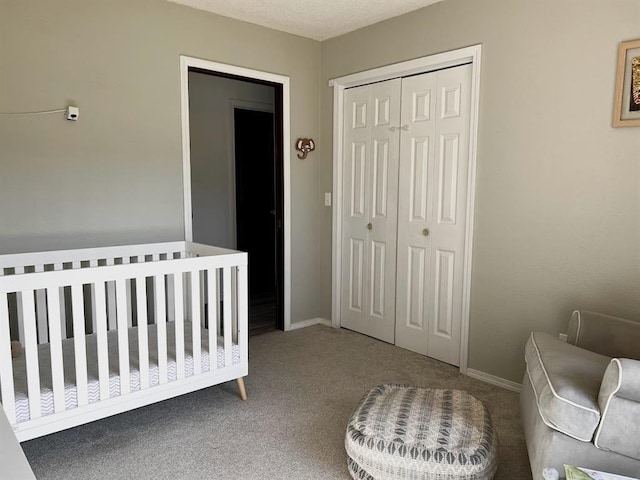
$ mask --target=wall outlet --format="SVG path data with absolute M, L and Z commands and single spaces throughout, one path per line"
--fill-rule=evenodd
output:
M 328 207 L 331 206 L 331 192 L 325 192 L 324 195 L 324 205 Z
M 568 341 L 567 340 L 568 335 L 565 333 L 560 333 L 559 335 L 559 339 L 564 342 Z

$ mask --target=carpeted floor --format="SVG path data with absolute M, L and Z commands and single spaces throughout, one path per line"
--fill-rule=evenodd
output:
M 431 359 L 355 333 L 323 326 L 315 326 L 286 333 L 277 331 L 250 338 L 249 376 L 245 380 L 249 399 L 243 403 L 238 397 L 236 383 L 230 382 L 21 444 L 38 479 L 265 479 L 272 480 L 349 479 L 344 448 L 345 426 L 360 397 L 374 386 L 383 383 L 399 383 L 440 388 L 455 388 L 467 390 L 486 404 L 491 413 L 499 442 L 499 468 L 495 480 L 531 480 L 520 417 L 518 394 L 458 374 L 458 369 Z

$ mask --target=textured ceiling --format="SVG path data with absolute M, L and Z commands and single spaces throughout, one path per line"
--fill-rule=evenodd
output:
M 426 6 L 443 0 L 167 0 L 172 2 L 215 13 L 221 15 L 317 40 L 325 40 Z

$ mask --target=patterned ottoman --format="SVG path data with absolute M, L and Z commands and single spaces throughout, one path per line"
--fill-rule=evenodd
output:
M 348 424 L 345 442 L 350 474 L 354 479 L 367 480 L 389 480 L 402 479 L 425 480 L 491 480 L 497 468 L 496 451 L 496 442 L 489 413 L 481 402 L 464 391 L 422 388 L 396 385 L 382 385 L 373 389 L 363 398 L 353 414 Z

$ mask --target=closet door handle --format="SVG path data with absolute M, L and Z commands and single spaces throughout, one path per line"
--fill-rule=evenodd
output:
M 428 236 L 429 234 L 430 233 L 428 228 L 424 228 L 422 231 L 422 233 L 424 236 Z
M 366 227 L 368 230 L 372 230 L 373 226 L 372 223 L 368 223 Z

